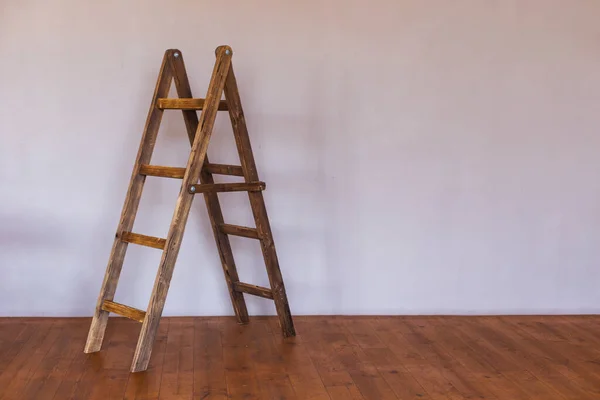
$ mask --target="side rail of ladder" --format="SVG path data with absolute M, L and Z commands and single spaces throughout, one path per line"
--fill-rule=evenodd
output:
M 231 62 L 232 50 L 227 46 L 220 46 L 216 51 L 217 58 L 206 99 L 196 99 L 192 96 L 181 52 L 177 50 L 168 50 L 165 54 L 151 105 L 105 276 L 85 347 L 87 353 L 100 350 L 110 311 L 140 322 L 142 326 L 132 365 L 132 372 L 146 370 L 161 315 L 194 195 L 202 192 L 204 196 L 233 306 L 238 322 L 248 323 L 248 315 L 243 293 L 274 299 L 283 335 L 292 337 L 295 333 L 262 193 L 266 186 L 258 178 Z M 160 249 L 163 253 L 148 308 L 145 312 L 113 301 L 128 242 Z M 131 232 L 146 176 L 182 179 L 182 184 L 168 235 L 163 239 Z M 192 148 L 186 168 L 168 167 L 151 165 L 150 161 L 164 109 L 178 109 L 182 111 Z M 239 281 L 228 235 L 236 235 L 260 240 L 271 288 L 264 288 Z M 206 154 L 216 115 L 218 110 L 229 111 L 242 166 L 211 164 Z M 257 228 L 242 227 L 224 223 L 217 192 L 247 191 Z M 220 184 L 214 183 L 213 173 L 244 177 L 245 182 Z M 180 99 L 166 98 L 173 78 Z M 199 121 L 195 110 L 204 110 Z M 226 100 L 220 100 L 224 92 Z

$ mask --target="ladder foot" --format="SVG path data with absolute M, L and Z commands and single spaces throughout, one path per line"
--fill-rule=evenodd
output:
M 100 309 L 96 311 L 96 315 L 93 317 L 84 350 L 86 354 L 97 352 L 101 350 L 104 335 L 108 321 L 108 313 Z
M 149 332 L 147 326 L 143 326 L 134 355 L 130 370 L 133 373 L 137 372 L 141 372 L 147 370 L 149 364 L 154 338 L 156 332 L 154 331 L 158 328 L 157 324 L 156 326 L 149 328 L 155 332 Z M 144 332 L 148 332 L 149 334 L 150 335 L 145 335 Z
M 134 361 L 131 366 L 130 372 L 133 373 L 142 372 L 146 371 L 148 367 L 148 363 L 146 363 L 146 365 L 134 363 L 136 362 Z
M 286 330 L 283 331 L 283 334 L 284 338 L 295 337 L 296 335 L 295 329 L 292 326 L 292 329 L 290 331 Z
M 97 352 L 101 350 L 101 346 L 97 346 L 91 347 L 86 346 L 84 349 L 84 352 L 85 354 L 89 354 Z
M 232 298 L 234 309 L 235 316 L 236 320 L 239 325 L 244 325 L 249 323 L 249 317 L 247 309 L 242 294 L 238 292 L 232 292 L 233 295 Z M 239 301 L 241 298 L 241 302 Z M 240 308 L 237 307 L 242 307 Z

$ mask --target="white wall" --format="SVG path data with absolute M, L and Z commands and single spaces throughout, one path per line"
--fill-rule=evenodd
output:
M 266 199 L 292 310 L 294 314 L 491 313 L 600 312 L 600 51 L 600 1 L 522 1 L 274 1 L 25 1 L 9 0 L 0 3 L 0 315 L 91 315 L 96 301 L 163 52 L 170 47 L 182 49 L 196 96 L 204 96 L 218 44 L 232 45 L 234 61 L 261 178 L 267 182 Z M 228 315 L 232 312 L 203 202 L 195 201 L 165 309 L 166 315 Z M 145 309 L 161 252 L 130 245 L 116 300 Z M 149 178 L 134 231 L 151 235 L 166 236 L 180 182 Z M 189 150 L 180 113 L 167 113 L 153 162 L 160 165 L 184 166 Z M 232 239 L 241 277 L 253 284 L 268 285 L 257 242 L 242 238 Z M 236 154 L 226 116 L 220 115 L 209 154 L 214 162 L 236 163 Z M 227 222 L 253 225 L 245 194 L 224 194 L 222 200 Z M 274 313 L 274 306 L 267 299 L 247 298 L 251 314 Z

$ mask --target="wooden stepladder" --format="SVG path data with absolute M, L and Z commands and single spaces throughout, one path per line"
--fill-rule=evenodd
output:
M 295 332 L 262 192 L 266 185 L 259 180 L 243 113 L 237 85 L 231 61 L 232 51 L 228 45 L 216 48 L 216 62 L 205 99 L 193 98 L 181 52 L 175 49 L 167 50 L 164 56 L 113 246 L 85 347 L 85 353 L 98 352 L 101 347 L 110 312 L 141 322 L 141 329 L 131 368 L 132 372 L 143 371 L 147 369 L 153 345 L 194 195 L 203 193 L 237 322 L 248 323 L 248 313 L 243 293 L 273 299 L 284 337 L 294 336 Z M 128 243 L 132 243 L 162 249 L 162 256 L 148 307 L 146 312 L 113 302 Z M 139 204 L 146 176 L 183 179 L 167 238 L 157 238 L 131 232 Z M 150 163 L 164 109 L 178 109 L 182 111 L 191 146 L 191 151 L 186 168 L 155 166 Z M 266 288 L 240 282 L 234 260 L 228 235 L 259 239 L 271 288 Z M 232 125 L 241 166 L 211 164 L 207 157 L 207 149 L 218 109 L 228 110 Z M 256 228 L 243 227 L 224 223 L 217 192 L 247 191 L 255 222 Z M 244 183 L 214 183 L 213 174 L 244 176 Z M 167 98 L 173 79 L 179 98 Z M 199 121 L 196 110 L 202 110 Z

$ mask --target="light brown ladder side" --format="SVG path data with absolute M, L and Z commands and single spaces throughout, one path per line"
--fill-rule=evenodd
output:
M 85 353 L 100 351 L 110 312 L 141 322 L 142 326 L 131 368 L 132 372 L 147 370 L 153 344 L 163 309 L 194 194 L 202 193 L 206 203 L 222 266 L 236 317 L 239 323 L 248 323 L 248 314 L 243 293 L 273 299 L 284 337 L 294 336 L 295 332 L 263 197 L 264 183 L 259 180 L 242 109 L 236 81 L 231 63 L 232 51 L 228 45 L 216 48 L 216 62 L 205 100 L 193 98 L 180 50 L 167 50 L 164 56 L 120 220 L 85 347 Z M 113 301 L 128 243 L 143 245 L 163 250 L 159 267 L 148 307 L 145 312 Z M 167 238 L 158 238 L 131 232 L 145 181 L 147 176 L 183 179 Z M 191 147 L 191 151 L 186 168 L 155 166 L 150 163 L 164 109 L 178 109 L 182 111 Z M 259 239 L 271 288 L 266 288 L 240 282 L 234 260 L 228 235 Z M 216 115 L 218 110 L 229 110 L 241 166 L 211 164 L 206 154 Z M 252 228 L 225 224 L 217 194 L 217 192 L 247 191 L 256 226 Z M 220 184 L 214 183 L 213 174 L 244 176 L 244 182 Z M 179 98 L 167 98 L 172 80 L 174 80 Z M 202 110 L 199 121 L 196 110 Z

